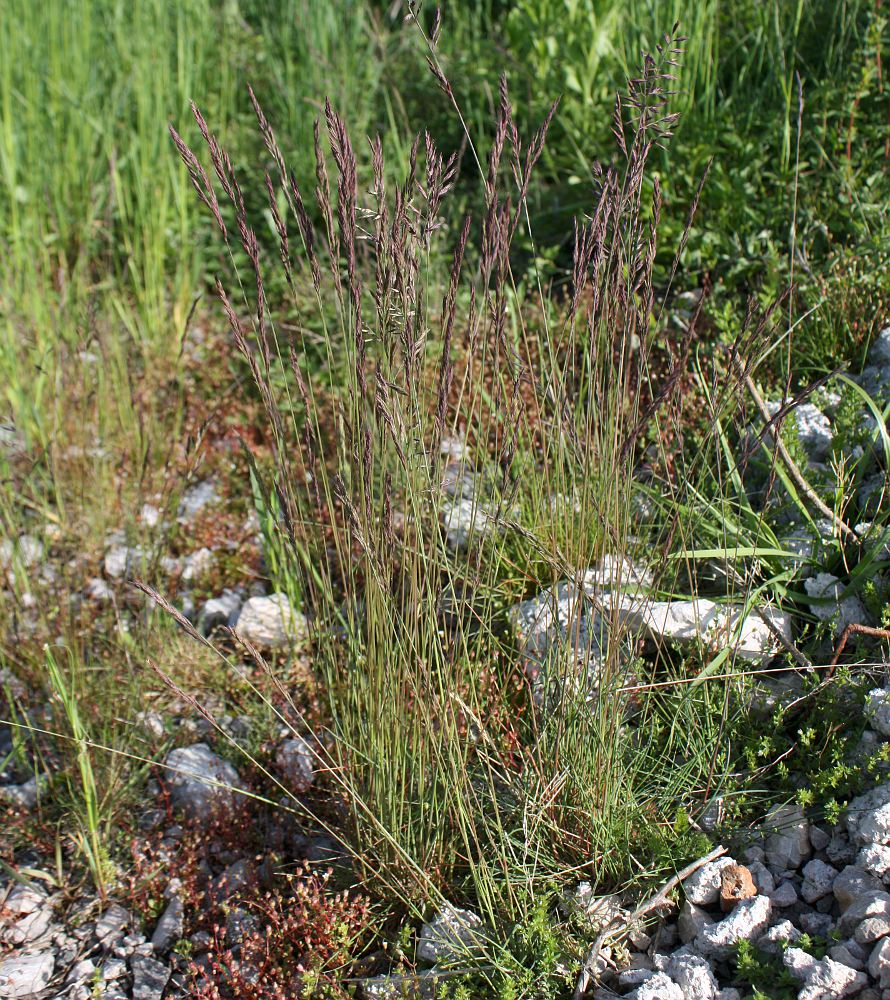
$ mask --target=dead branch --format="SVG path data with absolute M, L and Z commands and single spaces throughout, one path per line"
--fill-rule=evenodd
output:
M 678 885 L 700 868 L 726 853 L 726 848 L 718 846 L 705 856 L 695 861 L 673 876 L 655 893 L 643 901 L 633 912 L 627 920 L 613 920 L 603 928 L 587 955 L 578 978 L 572 1000 L 581 1000 L 590 983 L 591 977 L 596 971 L 597 960 L 606 942 L 614 938 L 656 909 L 674 904 L 667 899 L 668 894 Z

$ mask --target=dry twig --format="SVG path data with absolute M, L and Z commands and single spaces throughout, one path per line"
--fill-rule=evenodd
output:
M 837 643 L 834 655 L 828 670 L 827 679 L 833 675 L 847 642 L 852 635 L 857 634 L 890 641 L 890 630 L 882 628 L 877 628 L 858 623 L 850 623 L 844 629 Z
M 603 928 L 587 955 L 577 981 L 572 1000 L 580 1000 L 588 988 L 592 975 L 595 971 L 599 955 L 606 943 L 656 909 L 673 905 L 667 898 L 668 894 L 678 885 L 700 868 L 726 853 L 726 848 L 718 846 L 705 856 L 693 862 L 671 878 L 655 893 L 646 899 L 637 907 L 626 921 L 613 920 Z

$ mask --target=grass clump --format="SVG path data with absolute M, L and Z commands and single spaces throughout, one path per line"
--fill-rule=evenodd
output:
M 670 136 L 669 79 L 681 48 L 669 35 L 616 107 L 616 164 L 601 170 L 589 214 L 576 224 L 572 290 L 557 309 L 542 290 L 520 292 L 513 275 L 511 244 L 528 222 L 525 203 L 555 107 L 529 141 L 521 142 L 504 81 L 488 157 L 479 161 L 484 209 L 478 222 L 467 216 L 452 226 L 443 207 L 456 179 L 458 157 L 441 155 L 428 133 L 414 141 L 405 180 L 390 189 L 381 140 L 373 139 L 368 203 L 364 203 L 354 148 L 344 122 L 329 104 L 315 140 L 318 230 L 261 107 L 255 106 L 272 169 L 266 181 L 281 266 L 291 289 L 308 274 L 318 311 L 295 297 L 286 330 L 276 319 L 265 292 L 269 262 L 258 244 L 236 170 L 199 112 L 195 115 L 208 149 L 215 182 L 176 131 L 173 138 L 203 201 L 216 221 L 247 295 L 234 297 L 217 285 L 235 342 L 261 396 L 273 445 L 273 466 L 265 485 L 264 516 L 277 530 L 276 562 L 286 558 L 310 620 L 326 728 L 326 759 L 334 802 L 366 889 L 419 915 L 442 898 L 477 908 L 487 927 L 488 980 L 506 983 L 519 974 L 501 928 L 527 928 L 514 941 L 551 937 L 540 903 L 556 887 L 584 876 L 602 887 L 651 876 L 689 851 L 687 817 L 729 761 L 714 754 L 725 718 L 721 685 L 629 695 L 629 646 L 599 584 L 572 605 L 565 642 L 555 640 L 544 668 L 559 695 L 538 704 L 504 612 L 511 603 L 560 584 L 581 595 L 585 571 L 606 555 L 626 578 L 635 549 L 631 511 L 641 432 L 675 394 L 681 362 L 649 394 L 660 186 L 647 180 L 647 160 Z M 316 326 L 324 328 L 331 382 L 306 363 Z M 432 52 L 431 69 L 449 100 L 455 97 Z

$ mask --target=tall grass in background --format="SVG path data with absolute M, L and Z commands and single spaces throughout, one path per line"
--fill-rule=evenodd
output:
M 314 3 L 309 0 L 249 0 L 242 8 L 260 47 L 253 84 L 270 114 L 280 123 L 284 151 L 298 177 L 307 178 L 314 168 L 313 147 L 313 123 L 324 107 L 318 96 L 324 94 L 338 106 L 354 108 L 357 128 L 365 135 L 385 127 L 393 142 L 393 152 L 404 167 L 410 146 L 410 135 L 402 133 L 405 121 L 397 106 L 398 96 L 389 85 L 391 49 L 399 44 L 414 47 L 411 34 L 399 36 L 400 21 L 388 15 L 393 5 L 379 5 L 363 0 L 342 0 L 336 3 Z M 366 159 L 366 150 L 358 150 L 359 158 Z M 406 148 L 399 148 L 402 141 L 408 142 Z
M 527 223 L 526 197 L 551 124 L 552 109 L 534 135 L 521 142 L 503 82 L 488 155 L 480 164 L 482 214 L 449 227 L 446 206 L 455 179 L 457 156 L 442 157 L 429 135 L 416 139 L 402 183 L 388 187 L 382 143 L 374 138 L 371 177 L 364 179 L 344 120 L 328 104 L 318 145 L 315 200 L 323 225 L 316 228 L 265 115 L 256 109 L 271 164 L 268 207 L 279 233 L 278 262 L 290 287 L 310 281 L 316 302 L 296 298 L 283 328 L 263 291 L 276 255 L 260 249 L 238 173 L 200 114 L 212 172 L 174 131 L 177 147 L 235 262 L 247 260 L 232 294 L 218 287 L 235 343 L 261 394 L 275 455 L 266 503 L 301 581 L 327 720 L 332 818 L 347 833 L 360 877 L 378 894 L 420 910 L 431 899 L 471 900 L 491 927 L 524 924 L 553 884 L 585 875 L 599 883 L 647 875 L 654 855 L 683 849 L 671 823 L 715 779 L 713 746 L 723 714 L 720 684 L 669 703 L 655 695 L 639 705 L 640 729 L 625 727 L 628 650 L 603 590 L 630 582 L 620 559 L 632 553 L 630 513 L 640 425 L 671 395 L 676 379 L 647 407 L 643 395 L 652 344 L 653 272 L 660 204 L 659 185 L 645 190 L 646 162 L 674 125 L 666 94 L 678 49 L 670 37 L 633 82 L 616 119 L 617 165 L 601 174 L 587 217 L 576 226 L 572 300 L 560 312 L 542 294 L 518 295 L 511 267 L 512 240 Z M 506 607 L 562 581 L 574 594 L 566 644 L 557 643 L 544 665 L 544 694 L 537 698 L 507 626 Z M 323 322 L 330 366 L 344 374 L 332 385 L 309 363 L 306 337 Z M 618 564 L 597 586 L 584 573 L 606 553 Z M 431 50 L 434 76 L 449 101 L 455 97 Z M 585 654 L 603 644 L 599 669 L 588 677 Z
M 826 324 L 840 329 L 845 354 L 863 344 L 862 325 L 836 306 L 844 294 L 836 265 L 840 247 L 888 258 L 886 177 L 879 164 L 886 156 L 886 93 L 881 55 L 888 42 L 888 19 L 875 0 L 773 0 L 726 5 L 714 0 L 631 0 L 627 3 L 595 0 L 519 0 L 507 8 L 490 8 L 489 32 L 457 33 L 451 45 L 449 26 L 466 20 L 446 11 L 442 61 L 454 82 L 467 118 L 484 137 L 484 120 L 494 104 L 486 81 L 506 60 L 518 119 L 525 127 L 543 114 L 550 94 L 562 94 L 562 106 L 541 165 L 542 184 L 532 206 L 544 259 L 561 264 L 570 217 L 583 208 L 595 161 L 610 158 L 608 119 L 612 95 L 666 25 L 678 19 L 688 40 L 686 61 L 673 84 L 682 116 L 675 141 L 652 162 L 665 190 L 664 232 L 669 246 L 678 241 L 684 225 L 683 213 L 709 160 L 715 161 L 701 205 L 712 224 L 691 238 L 684 267 L 695 281 L 708 270 L 716 291 L 712 313 L 726 312 L 738 326 L 749 290 L 766 285 L 768 298 L 797 276 L 799 301 L 819 307 L 797 333 L 803 358 L 824 357 L 822 330 Z M 669 254 L 658 262 L 660 280 L 671 263 Z M 418 93 L 418 108 L 431 109 L 427 96 Z
M 189 95 L 198 87 L 227 121 L 233 104 L 231 77 L 236 24 L 208 1 L 101 4 L 88 0 L 42 5 L 13 2 L 5 6 L 0 32 L 0 242 L 4 249 L 0 275 L 0 297 L 3 305 L 0 364 L 5 391 L 4 416 L 39 447 L 68 432 L 66 406 L 84 376 L 93 382 L 107 410 L 93 436 L 103 440 L 139 424 L 128 399 L 131 380 L 141 366 L 172 354 L 199 281 L 202 250 L 185 176 L 168 158 L 163 124 L 186 108 Z M 91 372 L 80 363 L 83 350 L 98 359 Z
M 100 282 L 134 298 L 146 324 L 139 332 L 148 340 L 158 325 L 166 326 L 171 302 L 166 293 L 167 277 L 174 276 L 172 303 L 180 305 L 192 294 L 198 274 L 195 267 L 194 213 L 183 174 L 167 157 L 164 122 L 182 113 L 196 88 L 207 93 L 208 102 L 228 121 L 233 105 L 232 74 L 237 22 L 209 0 L 188 0 L 180 5 L 156 0 L 138 4 L 100 4 L 87 0 L 41 6 L 13 1 L 6 8 L 0 33 L 2 63 L 2 205 L 5 279 L 23 292 L 35 278 L 76 297 Z
M 597 111 L 608 104 L 617 84 L 635 69 L 640 52 L 652 48 L 665 24 L 680 22 L 688 39 L 686 59 L 674 82 L 677 109 L 685 116 L 680 130 L 700 130 L 704 124 L 735 118 L 734 128 L 759 123 L 767 109 L 776 112 L 767 138 L 787 169 L 791 160 L 791 139 L 796 117 L 796 74 L 815 86 L 849 78 L 851 55 L 865 47 L 872 32 L 872 46 L 880 43 L 879 7 L 870 0 L 769 0 L 765 3 L 743 2 L 729 7 L 715 0 L 692 4 L 679 0 L 631 0 L 627 3 L 586 0 L 518 0 L 504 18 L 503 29 L 511 56 L 527 74 L 527 95 L 535 112 L 541 106 L 543 93 L 556 92 L 566 95 L 560 131 L 565 130 L 568 148 L 558 139 L 550 154 L 564 156 L 573 148 L 582 177 L 590 167 L 593 140 L 602 141 L 602 122 L 597 121 Z M 853 88 L 861 81 L 848 80 Z
M 320 93 L 349 110 L 359 132 L 386 131 L 393 164 L 403 171 L 409 148 L 405 120 L 420 115 L 448 152 L 461 146 L 465 137 L 442 95 L 418 71 L 417 35 L 401 28 L 408 6 L 355 0 L 329 5 L 300 0 L 148 0 L 137 5 L 95 0 L 39 5 L 9 0 L 0 27 L 0 296 L 3 326 L 0 365 L 7 386 L 6 413 L 47 439 L 57 421 L 46 401 L 60 391 L 55 352 L 67 343 L 80 349 L 98 328 L 115 328 L 103 348 L 110 382 L 103 395 L 117 392 L 134 354 L 169 363 L 212 256 L 205 225 L 188 196 L 186 174 L 166 156 L 164 124 L 181 118 L 190 99 L 199 97 L 208 115 L 227 128 L 233 150 L 257 162 L 241 80 L 248 78 L 287 138 L 284 151 L 303 182 L 313 172 L 311 127 Z M 719 210 L 722 231 L 691 247 L 693 264 L 747 273 L 761 249 L 782 254 L 791 216 L 789 169 L 797 114 L 796 73 L 803 79 L 812 116 L 804 125 L 804 159 L 820 171 L 812 203 L 802 185 L 798 229 L 817 246 L 837 226 L 880 228 L 879 188 L 861 163 L 858 122 L 882 83 L 879 72 L 884 23 L 873 0 L 775 0 L 724 7 L 714 0 L 689 5 L 679 0 L 615 2 L 522 0 L 508 7 L 487 0 L 447 9 L 440 52 L 479 150 L 487 153 L 486 124 L 497 110 L 496 73 L 507 63 L 518 123 L 527 130 L 547 111 L 545 95 L 563 95 L 562 108 L 542 160 L 542 176 L 559 182 L 536 195 L 552 216 L 545 242 L 565 245 L 565 226 L 584 203 L 594 161 L 609 154 L 608 120 L 613 94 L 666 25 L 680 18 L 689 41 L 686 61 L 674 85 L 683 142 L 657 167 L 669 191 L 688 203 L 707 157 L 718 154 L 717 171 L 705 201 Z M 669 209 L 664 223 L 673 242 L 683 229 L 682 213 Z M 731 183 L 720 169 L 727 163 L 751 163 Z M 269 215 L 257 233 L 264 243 L 275 236 Z M 752 207 L 761 196 L 772 217 L 764 221 Z M 835 190 L 854 208 L 838 214 Z M 829 226 L 820 228 L 821 212 L 832 214 Z
M 103 363 L 111 383 L 103 395 L 126 394 L 127 372 L 134 364 L 168 366 L 174 362 L 192 302 L 202 289 L 208 254 L 207 228 L 190 195 L 187 174 L 170 156 L 166 123 L 183 118 L 190 99 L 199 94 L 208 112 L 233 135 L 236 147 L 253 139 L 237 131 L 250 109 L 241 82 L 247 76 L 270 105 L 285 115 L 294 140 L 295 168 L 311 168 L 311 123 L 317 112 L 300 95 L 326 90 L 352 108 L 368 131 L 379 108 L 378 92 L 383 65 L 368 4 L 359 1 L 344 7 L 293 0 L 284 3 L 150 0 L 136 4 L 88 0 L 42 5 L 10 0 L 0 24 L 0 286 L 3 330 L 0 342 L 0 369 L 7 391 L 3 406 L 25 432 L 35 428 L 44 443 L 58 427 L 50 401 L 61 391 L 57 364 L 62 351 L 68 366 L 99 333 L 113 331 L 103 346 Z

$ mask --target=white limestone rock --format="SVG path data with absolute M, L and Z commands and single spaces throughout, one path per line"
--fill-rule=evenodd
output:
M 184 558 L 182 566 L 182 580 L 187 583 L 191 583 L 204 577 L 213 571 L 216 561 L 214 553 L 208 547 L 201 547 Z
M 131 957 L 129 963 L 133 977 L 132 1000 L 161 1000 L 171 974 L 170 966 L 146 955 L 136 954 Z
M 890 689 L 885 687 L 871 690 L 867 695 L 864 706 L 864 713 L 873 729 L 883 736 L 890 738 Z
M 844 910 L 837 922 L 837 927 L 841 935 L 848 936 L 854 934 L 859 925 L 873 917 L 890 918 L 890 895 L 882 891 L 864 895 L 859 897 Z
M 881 989 L 890 989 L 890 938 L 885 937 L 876 944 L 870 954 L 868 962 L 868 970 L 871 977 Z
M 182 899 L 179 895 L 173 895 L 155 926 L 151 939 L 151 944 L 155 953 L 160 954 L 166 953 L 183 935 L 184 921 L 184 905 Z
M 114 543 L 105 553 L 103 565 L 105 575 L 112 579 L 119 579 L 131 576 L 141 571 L 147 562 L 147 556 L 143 549 Z
M 37 805 L 41 789 L 46 783 L 46 776 L 33 776 L 21 784 L 16 784 L 0 786 L 0 802 L 5 802 L 18 809 L 30 811 Z
M 15 884 L 0 906 L 7 916 L 8 922 L 0 933 L 0 940 L 9 945 L 20 946 L 36 940 L 48 929 L 52 915 L 52 909 L 45 894 L 41 889 L 22 884 Z
M 626 995 L 626 1000 L 685 1000 L 682 988 L 676 983 L 664 972 L 657 972 L 645 982 L 630 993 Z
M 192 522 L 207 507 L 218 502 L 219 496 L 216 485 L 211 480 L 202 480 L 184 492 L 180 501 L 178 513 L 178 520 L 180 524 L 186 524 Z
M 444 470 L 442 483 L 444 495 L 441 511 L 441 518 L 449 547 L 458 550 L 466 548 L 472 539 L 484 536 L 494 528 L 496 513 L 492 505 L 485 497 L 486 491 L 483 477 L 460 461 L 448 463 Z
M 801 889 L 801 895 L 805 902 L 812 904 L 826 896 L 831 894 L 833 885 L 838 873 L 836 869 L 822 861 L 814 858 L 803 867 L 804 880 Z
M 641 595 L 617 594 L 603 602 L 630 631 L 644 635 L 657 642 L 700 643 L 715 648 L 730 645 L 735 654 L 743 659 L 766 664 L 781 648 L 781 643 L 774 634 L 774 630 L 784 637 L 787 642 L 791 642 L 791 618 L 788 614 L 766 607 L 753 609 L 746 614 L 743 605 L 731 604 L 720 605 L 704 598 L 674 601 L 651 601 Z
M 873 364 L 890 366 L 890 327 L 886 327 L 878 333 L 869 348 L 868 361 Z
M 869 828 L 873 825 L 874 814 L 883 807 L 890 804 L 890 783 L 879 786 L 853 799 L 849 804 L 846 816 L 846 824 L 851 840 L 858 845 L 873 843 L 885 844 L 890 842 L 886 840 L 875 840 L 866 835 L 861 829 L 862 822 L 868 818 L 873 818 Z
M 646 569 L 626 557 L 605 555 L 577 580 L 563 581 L 510 609 L 508 618 L 521 650 L 527 672 L 533 679 L 548 673 L 548 667 L 566 663 L 577 674 L 583 674 L 591 686 L 595 686 L 598 674 L 605 660 L 608 644 L 607 626 L 598 610 L 600 601 L 621 600 L 621 595 L 611 596 L 615 587 L 635 591 L 652 585 L 652 576 Z
M 267 650 L 279 650 L 285 648 L 293 641 L 304 638 L 308 632 L 308 622 L 303 614 L 291 608 L 287 595 L 283 593 L 274 593 L 268 596 L 252 597 L 245 602 L 238 616 L 234 629 L 237 634 L 260 649 Z
M 26 533 L 13 540 L 7 538 L 0 541 L 0 568 L 14 576 L 14 571 L 19 568 L 25 571 L 33 570 L 44 558 L 44 547 L 42 542 L 34 536 Z
M 810 402 L 805 402 L 795 407 L 794 412 L 798 438 L 811 461 L 824 461 L 827 457 L 830 450 L 833 438 L 833 433 L 831 425 L 826 415 Z
M 856 865 L 866 871 L 873 877 L 884 880 L 890 873 L 890 846 L 879 844 L 867 844 L 862 848 L 857 856 Z
M 809 825 L 801 807 L 795 803 L 789 803 L 772 807 L 763 821 L 762 827 L 766 835 L 764 846 L 767 865 L 775 872 L 780 872 L 797 869 L 810 856 Z
M 714 923 L 713 918 L 703 909 L 686 899 L 681 907 L 678 918 L 678 930 L 680 939 L 684 944 L 694 941 L 705 926 Z
M 734 859 L 727 857 L 721 857 L 700 867 L 682 883 L 687 900 L 696 906 L 711 906 L 719 899 L 721 882 L 721 873 L 724 867 L 735 864 Z
M 146 502 L 141 506 L 139 517 L 141 524 L 148 528 L 154 528 L 159 525 L 161 518 L 161 511 L 155 505 Z
M 852 595 L 841 598 L 845 587 L 836 576 L 823 572 L 804 580 L 804 588 L 808 596 L 817 600 L 809 605 L 811 613 L 820 620 L 834 622 L 834 635 L 839 637 L 849 623 L 866 623 L 867 611 L 858 596 Z
M 879 333 L 873 342 L 869 351 L 867 364 L 858 379 L 859 384 L 872 396 L 880 402 L 886 402 L 890 397 L 890 354 L 888 350 L 890 346 L 890 327 Z
M 779 955 L 786 949 L 787 945 L 796 943 L 801 937 L 801 931 L 792 924 L 790 920 L 783 919 L 768 929 L 756 942 L 758 949 L 768 954 Z
M 833 892 L 841 910 L 845 910 L 863 896 L 869 896 L 884 889 L 881 881 L 862 868 L 857 865 L 847 865 L 838 875 L 833 885 Z
M 197 620 L 197 626 L 202 635 L 209 636 L 214 629 L 222 626 L 226 626 L 235 621 L 243 603 L 241 595 L 230 589 L 224 589 L 220 596 L 207 600 L 201 607 Z
M 465 961 L 469 958 L 480 955 L 484 940 L 483 923 L 480 917 L 471 911 L 455 907 L 446 902 L 433 919 L 422 927 L 417 948 L 417 956 L 419 960 L 430 963 L 444 963 Z
M 45 988 L 51 980 L 55 966 L 55 959 L 51 951 L 44 951 L 0 960 L 0 998 L 22 998 L 35 996 Z
M 752 940 L 761 936 L 768 926 L 771 913 L 771 901 L 766 895 L 757 895 L 738 902 L 730 913 L 717 923 L 704 927 L 695 942 L 696 949 L 706 957 L 729 958 L 741 940 Z
M 125 929 L 134 924 L 132 916 L 127 910 L 117 904 L 111 904 L 102 914 L 96 922 L 94 928 L 95 938 L 106 951 L 111 951 L 120 941 L 124 935 Z
M 395 974 L 378 976 L 359 981 L 360 995 L 367 1000 L 402 1000 L 407 997 L 416 1000 L 433 1000 L 442 979 L 434 969 L 421 971 L 414 975 L 403 975 Z
M 790 568 L 800 571 L 812 570 L 822 562 L 827 544 L 821 535 L 817 535 L 806 526 L 800 525 L 795 525 L 792 530 L 780 536 L 779 540 L 781 548 L 797 557 L 789 561 Z
M 792 975 L 804 984 L 798 995 L 799 1000 L 828 1000 L 854 994 L 867 985 L 868 979 L 862 972 L 828 958 L 817 960 L 799 948 L 788 948 L 783 957 L 784 965 Z
M 779 883 L 771 893 L 767 893 L 770 897 L 773 907 L 778 908 L 787 908 L 796 904 L 799 900 L 797 890 L 792 882 L 786 880 Z
M 773 875 L 763 863 L 759 861 L 755 861 L 748 864 L 748 869 L 752 877 L 755 886 L 759 893 L 771 896 L 775 889 L 775 879 Z
M 862 971 L 865 967 L 868 954 L 866 950 L 854 940 L 850 940 L 844 943 L 835 946 L 829 949 L 828 957 L 841 964 Z
M 890 914 L 883 913 L 870 916 L 861 922 L 854 932 L 854 939 L 856 943 L 865 946 L 869 945 L 890 934 Z
M 885 845 L 890 844 L 890 802 L 869 812 L 859 820 L 859 832 L 861 837 L 868 842 Z
M 828 417 L 813 402 L 803 402 L 794 407 L 782 420 L 783 436 L 787 437 L 788 431 L 792 429 L 796 432 L 798 440 L 806 453 L 808 460 L 812 462 L 822 462 L 828 457 L 834 434 Z M 782 407 L 782 403 L 778 401 L 769 401 L 767 406 L 772 416 L 776 416 Z
M 619 971 L 617 979 L 619 987 L 624 990 L 629 990 L 639 986 L 651 979 L 658 973 L 653 969 L 638 967 L 634 967 Z
M 27 441 L 11 422 L 2 422 L 0 426 L 0 457 L 9 460 L 23 456 L 27 451 Z
M 834 928 L 834 917 L 829 913 L 823 913 L 814 909 L 801 911 L 798 916 L 798 922 L 801 930 L 812 937 L 821 938 L 827 938 Z
M 443 500 L 442 511 L 442 521 L 449 547 L 455 550 L 465 549 L 473 538 L 477 539 L 489 533 L 495 521 L 494 514 L 489 506 L 475 499 L 459 498 Z
M 607 591 L 617 591 L 624 593 L 642 590 L 652 587 L 654 581 L 652 573 L 645 567 L 625 556 L 606 554 L 600 558 L 596 564 L 584 573 L 582 583 L 585 590 L 593 595 Z
M 85 595 L 91 600 L 101 603 L 106 603 L 114 598 L 113 592 L 105 580 L 100 577 L 93 577 L 88 581 L 84 591 Z
M 788 673 L 767 675 L 755 679 L 749 695 L 748 710 L 752 718 L 763 721 L 770 719 L 778 709 L 786 707 L 799 698 L 805 688 L 800 674 L 793 672 Z
M 823 829 L 811 824 L 809 833 L 811 845 L 814 851 L 825 851 L 831 841 L 831 835 Z
M 522 602 L 509 610 L 508 618 L 520 647 L 526 671 L 532 678 L 548 674 L 550 667 L 559 668 L 561 656 L 568 656 L 568 667 L 581 670 L 593 684 L 605 660 L 607 635 L 604 623 L 584 591 L 565 581 L 532 599 Z
M 298 794 L 306 793 L 312 785 L 315 777 L 315 754 L 309 742 L 300 736 L 283 740 L 276 752 L 276 765 L 289 791 Z
M 95 962 L 90 959 L 83 959 L 76 962 L 66 977 L 66 984 L 75 984 L 82 983 L 90 979 L 95 975 L 97 967 Z
M 237 769 L 217 755 L 205 743 L 198 743 L 191 746 L 173 749 L 168 755 L 165 762 L 173 806 L 196 818 L 207 818 L 217 809 L 231 807 L 235 800 L 236 790 L 242 785 Z
M 622 898 L 619 894 L 597 895 L 589 882 L 583 881 L 563 894 L 563 905 L 567 913 L 582 921 L 589 932 L 595 933 L 616 920 L 627 920 L 631 914 L 622 906 Z
M 685 1000 L 713 1000 L 719 990 L 718 984 L 710 964 L 705 958 L 682 949 L 672 955 L 667 971 L 669 976 L 681 989 Z

